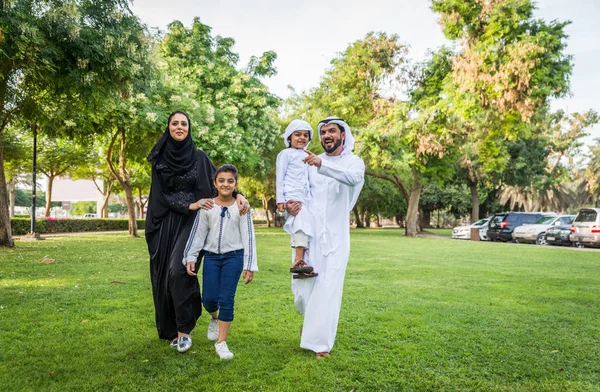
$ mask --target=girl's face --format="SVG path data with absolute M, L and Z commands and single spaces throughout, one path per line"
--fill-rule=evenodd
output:
M 228 197 L 231 196 L 236 187 L 237 182 L 232 172 L 220 172 L 215 179 L 215 186 L 220 196 Z
M 176 113 L 176 114 L 172 116 L 169 125 L 169 129 L 171 137 L 176 141 L 180 142 L 184 140 L 187 136 L 189 132 L 189 124 L 186 116 L 180 113 Z
M 292 148 L 299 149 L 304 149 L 307 145 L 309 141 L 310 137 L 310 135 L 309 131 L 304 131 L 300 130 L 298 131 L 294 131 L 291 136 L 291 140 L 290 144 Z

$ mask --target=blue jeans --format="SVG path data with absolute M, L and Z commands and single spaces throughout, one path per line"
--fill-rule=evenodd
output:
M 218 319 L 225 322 L 229 322 L 233 321 L 234 315 L 234 300 L 237 287 L 243 268 L 244 249 L 242 249 L 221 254 L 212 253 L 207 251 L 204 256 L 203 275 L 203 289 L 202 298 L 205 309 L 211 313 L 219 310 Z

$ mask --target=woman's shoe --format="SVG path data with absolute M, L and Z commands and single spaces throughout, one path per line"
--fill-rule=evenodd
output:
M 190 336 L 182 336 L 178 339 L 177 346 L 177 350 L 181 353 L 182 353 L 190 349 L 192 345 L 192 341 Z

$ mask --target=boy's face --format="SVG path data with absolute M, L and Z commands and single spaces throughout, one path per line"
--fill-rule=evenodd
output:
M 299 131 L 294 131 L 291 136 L 291 139 L 290 144 L 292 148 L 299 149 L 304 149 L 307 145 L 309 141 L 310 135 L 309 131 L 297 130 Z
M 224 196 L 226 197 L 231 196 L 236 187 L 237 183 L 233 173 L 231 172 L 220 172 L 215 179 L 215 186 L 220 196 Z

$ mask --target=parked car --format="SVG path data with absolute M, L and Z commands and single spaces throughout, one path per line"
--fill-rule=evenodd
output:
M 457 239 L 464 239 L 469 240 L 471 237 L 471 228 L 479 228 L 479 234 L 480 240 L 488 240 L 486 235 L 487 231 L 487 224 L 491 216 L 477 221 L 473 224 L 464 226 L 460 226 L 453 228 L 452 234 L 452 238 Z
M 580 243 L 585 246 L 600 246 L 600 208 L 581 208 L 579 211 L 572 225 L 571 232 L 572 232 L 571 239 L 572 241 Z
M 547 229 L 545 239 L 548 245 L 555 245 L 570 246 L 581 247 L 581 243 L 571 241 L 571 230 L 572 224 L 565 225 L 553 226 Z
M 547 230 L 552 227 L 562 225 L 570 225 L 573 221 L 576 215 L 565 215 L 553 216 L 544 216 L 540 218 L 534 223 L 520 226 L 514 229 L 512 235 L 514 242 L 535 243 L 539 245 L 546 245 L 545 235 Z
M 504 212 L 495 214 L 493 216 L 488 223 L 488 229 L 487 236 L 492 241 L 498 241 L 507 242 L 513 240 L 512 233 L 515 228 L 527 224 L 535 223 L 540 218 L 552 214 L 535 212 Z

